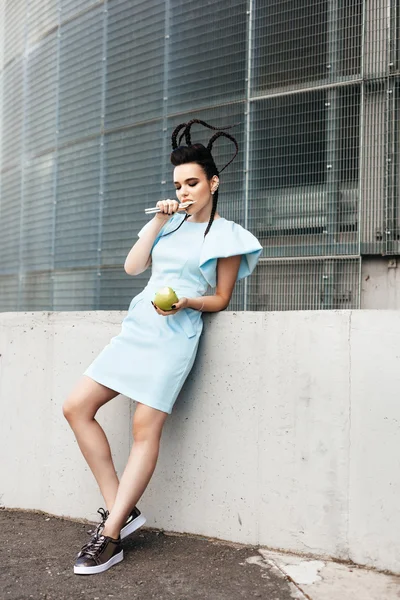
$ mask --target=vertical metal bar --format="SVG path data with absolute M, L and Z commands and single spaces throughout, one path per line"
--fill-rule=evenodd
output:
M 339 60 L 338 20 L 338 0 L 329 0 L 327 10 L 327 55 L 328 59 L 327 70 L 329 76 L 328 79 L 333 83 L 338 71 L 337 67 Z
M 392 0 L 389 6 L 388 19 L 388 28 L 389 32 L 388 39 L 388 54 L 389 62 L 387 66 L 388 92 L 388 159 L 387 163 L 388 169 L 388 211 L 386 228 L 388 233 L 385 237 L 387 246 L 386 252 L 392 254 L 398 252 L 398 228 L 397 224 L 398 212 L 397 175 L 397 138 L 398 140 L 396 112 L 397 92 L 398 89 L 395 78 L 391 77 L 391 71 L 395 63 L 396 45 L 396 20 L 397 16 L 396 11 L 397 7 L 395 2 Z
M 389 88 L 390 82 L 386 80 L 386 90 L 385 113 L 385 121 L 384 144 L 385 165 L 384 174 L 384 228 L 384 241 L 383 239 L 384 247 L 384 251 L 387 255 L 388 247 L 388 234 L 390 230 L 388 221 L 389 187 L 388 180 L 389 182 L 389 164 L 391 159 L 388 152 L 388 142 L 389 134 L 388 136 L 389 124 Z
M 358 203 L 357 212 L 357 252 L 360 256 L 358 263 L 358 282 L 357 305 L 353 308 L 360 308 L 361 304 L 362 284 L 362 267 L 361 246 L 363 223 L 364 215 L 362 209 L 363 204 L 362 200 L 364 196 L 364 145 L 365 125 L 364 121 L 365 117 L 365 100 L 366 96 L 365 91 L 365 39 L 366 17 L 366 3 L 365 0 L 362 4 L 361 48 L 361 76 L 362 80 L 360 92 L 360 108 L 359 145 L 359 159 L 358 182 L 358 195 L 357 199 Z
M 102 52 L 102 77 L 101 100 L 100 146 L 99 151 L 99 207 L 98 226 L 97 259 L 98 265 L 97 270 L 95 303 L 96 309 L 99 310 L 101 302 L 102 250 L 103 217 L 104 209 L 104 173 L 105 151 L 105 136 L 104 132 L 105 128 L 106 94 L 107 59 L 107 44 L 108 22 L 108 0 L 105 0 L 103 11 L 103 29 Z
M 331 89 L 326 92 L 326 147 L 326 188 L 327 192 L 326 223 L 326 229 L 328 236 L 328 241 L 326 254 L 329 247 L 329 253 L 333 255 L 336 253 L 335 247 L 338 224 L 338 199 L 339 193 L 338 170 L 338 126 L 340 115 L 340 107 L 338 99 L 338 90 Z
M 333 292 L 335 284 L 336 276 L 335 261 L 327 259 L 323 263 L 322 273 L 323 287 L 322 285 L 323 293 L 323 310 L 332 310 L 334 307 L 334 296 Z
M 388 74 L 391 72 L 396 63 L 396 40 L 397 36 L 396 32 L 397 26 L 397 0 L 390 0 L 388 10 L 389 45 L 388 60 L 389 58 L 388 70 Z
M 385 175 L 384 212 L 384 240 L 385 254 L 390 253 L 391 247 L 392 224 L 390 216 L 391 196 L 391 190 L 393 155 L 391 145 L 391 107 L 393 95 L 392 84 L 389 73 L 390 69 L 390 58 L 391 42 L 390 38 L 391 24 L 391 0 L 387 0 L 386 25 L 386 55 L 385 76 L 386 101 L 385 106 Z
M 60 64 L 61 42 L 61 23 L 62 17 L 61 0 L 58 0 L 57 5 L 58 18 L 57 29 L 57 43 L 56 50 L 57 54 L 56 71 L 56 107 L 55 124 L 56 128 L 55 137 L 55 145 L 53 169 L 53 204 L 52 221 L 51 244 L 50 254 L 51 284 L 50 296 L 51 298 L 51 310 L 54 310 L 55 302 L 55 287 L 54 283 L 55 279 L 55 249 L 57 205 L 58 174 L 59 152 L 59 128 L 60 96 Z
M 365 73 L 365 51 L 366 29 L 366 18 L 367 4 L 365 0 L 362 3 L 362 11 L 361 38 L 360 45 L 361 43 L 360 49 L 361 53 L 360 72 L 360 76 L 362 81 L 364 81 Z
M 362 82 L 360 93 L 360 113 L 359 120 L 360 118 L 359 135 L 359 161 L 358 184 L 358 191 L 357 200 L 358 204 L 357 209 L 357 252 L 360 257 L 358 263 L 359 272 L 358 273 L 358 284 L 357 305 L 352 308 L 360 308 L 361 304 L 362 282 L 361 278 L 362 272 L 361 241 L 361 234 L 363 227 L 363 221 L 364 215 L 362 209 L 363 204 L 362 199 L 364 195 L 364 179 L 363 175 L 365 171 L 363 163 L 364 159 L 364 121 L 365 109 L 364 105 L 365 99 L 365 84 Z
M 245 115 L 245 127 L 244 138 L 245 142 L 244 159 L 245 168 L 244 177 L 244 227 L 248 229 L 249 219 L 249 198 L 250 142 L 251 112 L 251 104 L 250 100 L 251 94 L 252 60 L 253 15 L 254 9 L 254 0 L 248 0 L 246 15 L 247 15 L 246 46 L 246 55 L 247 60 L 246 77 Z M 244 279 L 244 298 L 243 309 L 247 311 L 248 303 L 248 295 L 249 291 L 248 278 Z
M 328 203 L 327 210 L 327 222 L 328 242 L 331 254 L 336 254 L 335 246 L 338 223 L 338 207 L 339 187 L 338 176 L 339 172 L 338 167 L 338 134 L 340 111 L 338 96 L 338 90 L 335 88 L 330 88 L 326 93 L 326 104 L 327 108 L 326 115 L 326 183 Z M 338 73 L 337 67 L 339 60 L 338 25 L 338 0 L 329 0 L 328 7 L 328 66 L 330 74 L 330 79 L 333 83 Z
M 338 132 L 340 112 L 340 108 L 338 97 L 339 93 L 336 88 L 330 88 L 326 93 L 326 187 L 327 193 L 326 224 L 327 242 L 325 252 L 336 256 L 336 237 L 338 226 L 339 173 L 338 164 Z M 337 67 L 339 60 L 338 24 L 338 0 L 329 0 L 327 17 L 328 25 L 328 61 L 327 68 L 329 69 L 330 79 L 333 83 L 337 76 Z M 323 273 L 324 309 L 333 309 L 333 292 L 336 274 L 333 262 L 328 260 L 324 265 Z
M 28 54 L 27 50 L 28 38 L 29 8 L 28 0 L 26 0 L 25 20 L 24 29 L 24 49 L 22 57 L 22 119 L 21 144 L 20 167 L 20 188 L 21 192 L 20 199 L 19 241 L 18 256 L 19 254 L 18 269 L 18 283 L 17 310 L 21 310 L 24 277 L 23 258 L 23 238 L 24 216 L 25 171 L 26 145 L 27 100 L 28 88 L 27 76 L 28 64 Z
M 165 8 L 164 17 L 165 21 L 164 26 L 164 54 L 163 77 L 163 104 L 162 127 L 163 132 L 162 145 L 162 154 L 163 160 L 160 186 L 161 198 L 166 198 L 167 196 L 165 191 L 167 188 L 169 177 L 169 169 L 167 172 L 167 160 L 169 153 L 167 150 L 169 142 L 168 121 L 168 93 L 169 69 L 170 25 L 170 0 L 165 0 Z
M 395 225 L 394 220 L 395 203 L 394 190 L 394 178 L 395 154 L 394 141 L 395 137 L 394 126 L 395 112 L 394 108 L 395 98 L 395 82 L 388 77 L 387 104 L 387 190 L 386 197 L 387 201 L 386 210 L 385 236 L 386 250 L 387 255 L 393 253 Z

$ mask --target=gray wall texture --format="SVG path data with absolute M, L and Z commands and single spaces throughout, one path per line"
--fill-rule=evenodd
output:
M 166 424 L 163 435 L 159 462 L 152 480 L 140 504 L 150 526 L 181 532 L 189 532 L 319 556 L 330 556 L 400 573 L 400 456 L 398 450 L 400 427 L 400 374 L 399 361 L 400 311 L 313 311 L 281 313 L 235 312 L 207 315 L 197 362 Z M 0 414 L 0 499 L 3 506 L 45 510 L 53 514 L 96 519 L 96 509 L 103 504 L 93 477 L 86 465 L 61 409 L 64 398 L 93 357 L 120 330 L 121 312 L 7 313 L 0 315 Z M 124 467 L 130 450 L 133 401 L 119 396 L 98 412 L 109 438 L 119 474 Z

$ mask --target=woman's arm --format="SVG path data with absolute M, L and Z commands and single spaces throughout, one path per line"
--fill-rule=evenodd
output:
M 217 283 L 215 296 L 206 296 L 194 298 L 182 298 L 175 304 L 176 310 L 167 311 L 163 311 L 157 307 L 154 307 L 160 315 L 167 316 L 175 313 L 182 308 L 190 308 L 204 312 L 218 312 L 227 308 L 230 302 L 240 265 L 241 255 L 224 258 L 219 258 L 217 264 Z
M 165 220 L 158 219 L 156 215 L 152 220 L 146 232 L 139 238 L 130 251 L 125 261 L 124 268 L 127 274 L 132 275 L 138 275 L 147 269 L 151 262 L 151 250 L 154 242 L 157 236 L 164 224 Z
M 206 312 L 217 312 L 226 309 L 230 302 L 240 265 L 241 255 L 224 258 L 219 258 L 217 264 L 217 281 L 216 292 L 214 296 L 206 296 L 198 298 L 188 299 L 188 307 Z
M 152 221 L 150 221 L 147 230 L 134 245 L 130 251 L 125 261 L 124 268 L 127 274 L 132 275 L 138 275 L 147 269 L 151 263 L 151 252 L 153 244 L 158 234 L 163 226 L 177 210 L 179 206 L 178 202 L 174 200 L 158 201 L 156 205 L 162 211 L 156 214 Z

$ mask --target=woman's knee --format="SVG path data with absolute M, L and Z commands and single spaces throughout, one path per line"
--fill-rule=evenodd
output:
M 62 408 L 63 414 L 67 421 L 71 423 L 73 421 L 83 416 L 86 416 L 87 410 L 88 409 L 84 409 L 85 399 L 75 395 L 76 394 L 70 394 L 64 402 Z
M 118 393 L 94 381 L 87 377 L 83 377 L 77 384 L 65 401 L 62 407 L 64 416 L 69 422 L 83 418 L 92 419 L 100 407 L 117 395 Z

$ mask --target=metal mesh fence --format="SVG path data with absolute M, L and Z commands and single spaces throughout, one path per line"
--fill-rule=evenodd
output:
M 124 273 L 123 262 L 146 218 L 143 209 L 161 198 L 174 196 L 169 158 L 171 129 L 194 116 L 222 126 L 231 123 L 241 150 L 234 164 L 221 175 L 220 213 L 253 231 L 265 248 L 254 276 L 236 287 L 230 309 L 281 310 L 356 308 L 360 307 L 360 275 L 363 256 L 399 254 L 399 143 L 398 136 L 400 84 L 399 30 L 400 12 L 398 0 L 224 0 L 213 4 L 187 0 L 1 0 L 0 9 L 0 310 L 56 310 L 123 309 L 147 281 L 148 273 L 132 278 Z M 217 165 L 228 161 L 232 149 L 226 140 L 215 147 Z M 197 141 L 206 141 L 208 133 L 194 127 Z
M 358 299 L 353 295 L 358 294 L 360 272 L 359 259 L 355 258 L 347 259 L 268 259 L 262 260 L 254 277 L 250 282 L 250 296 L 249 309 L 274 311 L 287 310 L 318 310 L 349 309 L 357 305 Z

